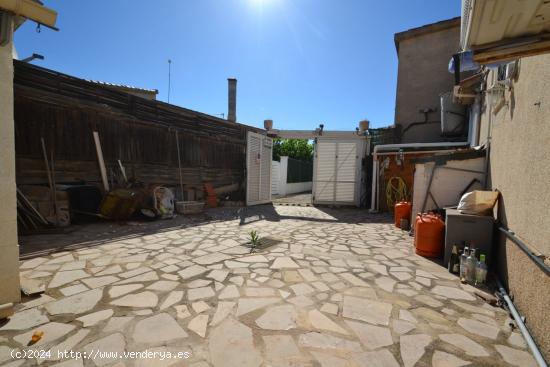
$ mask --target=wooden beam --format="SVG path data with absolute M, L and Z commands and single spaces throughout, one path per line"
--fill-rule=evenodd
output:
M 95 143 L 97 156 L 100 169 L 101 176 L 105 192 L 109 192 L 109 185 L 107 177 L 106 169 L 104 160 L 100 141 L 99 136 L 97 131 L 93 131 L 93 135 Z

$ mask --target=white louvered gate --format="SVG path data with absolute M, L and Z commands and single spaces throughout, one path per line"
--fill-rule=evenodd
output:
M 272 139 L 266 136 L 252 132 L 248 132 L 247 139 L 247 177 L 246 200 L 246 205 L 256 205 L 271 202 L 271 175 L 272 171 L 271 167 L 272 159 Z
M 359 205 L 359 184 L 361 180 L 360 168 L 360 160 L 363 142 L 356 140 L 342 140 L 324 139 L 318 138 L 315 150 L 315 157 L 313 187 L 313 200 L 314 204 L 329 204 L 352 205 Z

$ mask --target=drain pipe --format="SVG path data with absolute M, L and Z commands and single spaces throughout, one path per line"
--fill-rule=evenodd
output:
M 499 292 L 502 297 L 506 303 L 508 309 L 512 315 L 522 334 L 537 363 L 541 367 L 548 367 L 548 366 L 541 353 L 525 325 L 522 318 L 515 307 L 511 299 L 500 281 L 496 279 Z
M 434 148 L 434 150 L 424 151 L 426 153 L 444 152 L 448 148 L 461 148 L 469 147 L 471 143 L 467 142 L 452 142 L 430 143 L 419 143 L 397 144 L 375 145 L 373 152 L 373 168 L 371 186 L 371 207 L 369 211 L 371 213 L 377 213 L 379 208 L 378 204 L 377 195 L 379 184 L 380 186 L 378 155 L 385 151 L 398 151 L 404 148 Z M 416 151 L 414 152 L 405 152 L 408 153 L 422 153 L 422 151 Z

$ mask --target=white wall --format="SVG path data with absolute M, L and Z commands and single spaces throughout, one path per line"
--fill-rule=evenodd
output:
M 476 178 L 483 183 L 483 174 L 446 169 L 439 167 L 435 171 L 430 191 L 440 207 L 456 206 L 460 199 L 461 193 L 471 181 Z M 415 168 L 413 194 L 413 203 L 411 223 L 414 221 L 417 213 L 421 212 L 424 199 L 434 163 L 424 163 L 422 164 L 416 164 Z M 483 172 L 484 166 L 484 158 L 474 158 L 476 159 L 448 161 L 445 166 L 450 167 Z M 432 199 L 428 197 L 425 210 L 426 211 L 437 208 Z M 481 190 L 481 185 L 476 183 L 470 190 Z
M 2 202 L 2 210 L 0 210 L 0 234 L 2 238 L 0 245 L 0 318 L 7 316 L 10 310 L 2 306 L 11 303 L 18 302 L 20 298 L 19 275 L 19 251 L 17 234 L 15 168 L 15 155 L 13 101 L 13 76 L 12 41 L 4 46 L 0 46 L 0 202 Z
M 286 196 L 291 194 L 304 192 L 312 190 L 312 182 L 291 183 L 287 183 L 288 163 L 288 156 L 280 156 L 280 162 L 272 161 L 272 194 L 279 196 Z

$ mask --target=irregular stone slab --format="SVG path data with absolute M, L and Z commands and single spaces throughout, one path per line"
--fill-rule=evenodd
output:
M 249 256 L 238 258 L 237 260 L 241 262 L 252 263 L 265 263 L 269 261 L 265 256 L 261 255 L 251 255 L 253 256 Z
M 198 315 L 189 322 L 187 326 L 189 330 L 190 330 L 194 332 L 200 336 L 204 338 L 206 335 L 206 330 L 208 322 L 209 316 L 207 315 Z
M 213 280 L 197 279 L 186 284 L 186 287 L 191 288 L 198 288 L 207 286 L 211 284 Z
M 308 314 L 310 322 L 314 328 L 322 330 L 330 331 L 346 335 L 349 335 L 349 333 L 329 318 L 317 310 L 311 310 Z
M 526 343 L 521 333 L 513 332 L 512 332 L 507 340 L 507 341 L 510 345 L 515 346 L 521 348 L 526 348 Z
M 380 276 L 382 277 L 375 279 L 375 284 L 384 290 L 389 293 L 393 292 L 394 287 L 397 282 L 393 279 L 389 277 L 385 276 Z
M 19 268 L 21 269 L 19 270 L 33 269 L 44 263 L 48 260 L 47 258 L 39 257 L 38 258 L 34 258 L 26 261 L 22 263 L 21 264 Z
M 70 286 L 63 288 L 59 289 L 61 293 L 65 296 L 69 296 L 86 291 L 88 288 L 82 284 L 78 284 L 76 285 Z
M 362 348 L 358 342 L 350 341 L 349 340 L 336 337 L 327 334 L 315 332 L 311 332 L 304 334 L 300 335 L 299 344 L 303 347 L 310 348 L 314 348 L 326 350 L 338 350 L 346 352 L 361 352 Z
M 400 337 L 400 349 L 401 357 L 403 361 L 405 367 L 411 367 L 415 365 L 418 361 L 424 355 L 426 348 L 432 341 L 432 337 L 428 335 L 424 334 L 418 334 L 414 335 L 406 335 Z
M 22 308 L 21 307 L 21 311 L 43 305 L 50 302 L 55 301 L 55 298 L 49 296 L 45 294 L 41 294 L 39 297 L 21 304 Z
M 232 311 L 236 304 L 236 302 L 226 302 L 222 301 L 218 303 L 216 311 L 210 323 L 211 326 L 214 326 L 218 324 L 224 320 Z
M 261 365 L 263 360 L 257 348 L 255 348 L 251 329 L 235 320 L 228 318 L 211 331 L 209 339 L 209 348 L 211 361 L 214 367 L 257 367 Z
M 444 352 L 436 350 L 433 355 L 432 360 L 432 367 L 460 367 L 472 364 L 471 363 L 463 360 L 451 354 Z
M 346 323 L 357 335 L 362 344 L 367 348 L 373 350 L 382 347 L 392 345 L 393 341 L 391 333 L 388 328 L 376 326 L 355 321 L 345 320 Z
M 353 358 L 354 362 L 360 367 L 399 367 L 399 364 L 391 353 L 386 349 L 382 349 L 382 350 L 370 352 L 366 352 L 354 355 Z
M 297 283 L 299 284 L 294 284 L 290 286 L 290 287 L 295 294 L 297 296 L 304 295 L 308 295 L 315 292 L 315 290 L 310 286 L 306 283 Z
M 80 279 L 86 278 L 90 276 L 89 274 L 82 270 L 74 270 L 70 271 L 61 271 L 57 272 L 53 278 L 49 283 L 48 288 L 56 288 Z
M 210 254 L 198 257 L 192 260 L 194 262 L 201 265 L 208 265 L 212 264 L 226 260 L 231 259 L 231 256 L 226 255 L 222 253 L 213 253 L 211 254 Z
M 79 343 L 89 334 L 90 330 L 84 329 L 80 329 L 73 335 L 64 340 L 59 344 L 53 347 L 49 350 L 51 357 L 51 359 L 55 360 L 60 359 L 56 357 L 58 357 L 65 353 L 65 351 L 70 351 Z
M 522 367 L 536 367 L 537 363 L 530 353 L 512 348 L 502 345 L 495 345 L 495 348 L 505 361 L 510 364 L 515 366 Z
M 32 308 L 27 310 L 15 313 L 4 326 L 0 327 L 0 331 L 15 330 L 24 330 L 50 322 L 47 316 L 43 315 L 41 311 L 36 308 Z
M 126 343 L 122 334 L 120 333 L 116 333 L 100 339 L 88 344 L 83 347 L 83 351 L 90 355 L 94 352 L 99 351 L 104 354 L 105 358 L 96 358 L 92 360 L 96 366 L 101 366 L 111 364 L 116 361 L 120 361 L 118 357 L 115 358 L 116 354 L 122 354 L 126 347 Z
M 50 315 L 67 314 L 81 314 L 92 310 L 103 296 L 103 289 L 94 289 L 89 291 L 84 292 L 53 302 L 46 304 L 45 307 Z
M 134 319 L 134 317 L 132 316 L 125 316 L 121 317 L 111 317 L 107 324 L 103 330 L 104 333 L 108 333 L 116 331 L 122 331 L 128 323 Z
M 399 335 L 405 334 L 412 330 L 416 328 L 415 324 L 411 322 L 402 320 L 395 320 L 395 318 L 392 322 L 392 327 L 395 333 Z
M 489 356 L 489 354 L 484 347 L 465 336 L 460 334 L 440 334 L 439 337 L 442 340 L 462 350 L 467 354 L 474 357 L 485 357 Z
M 250 263 L 239 262 L 235 261 L 225 261 L 224 264 L 227 268 L 232 269 L 246 268 L 250 266 Z
M 452 303 L 461 308 L 469 312 L 486 315 L 486 316 L 494 318 L 495 314 L 492 310 L 484 308 L 478 305 L 471 305 L 463 302 L 457 301 L 451 301 Z
M 159 278 L 156 272 L 152 271 L 133 277 L 114 283 L 117 285 L 127 284 L 134 283 L 140 283 L 158 280 Z
M 338 309 L 339 309 L 338 305 L 331 303 L 326 303 L 321 307 L 320 311 L 323 312 L 328 313 L 333 315 L 337 315 L 338 313 Z
M 161 313 L 140 321 L 136 323 L 132 338 L 137 343 L 143 343 L 148 345 L 146 346 L 154 346 L 179 339 L 188 337 L 188 335 L 171 316 L 165 313 Z
M 312 351 L 311 353 L 314 357 L 319 363 L 321 367 L 348 367 L 349 365 L 347 360 L 342 358 L 337 357 L 330 354 Z
M 180 283 L 175 281 L 164 280 L 160 280 L 145 288 L 148 290 L 150 290 L 162 292 L 167 292 L 172 290 L 177 287 Z
M 181 301 L 183 297 L 184 293 L 184 291 L 172 291 L 166 298 L 159 308 L 161 310 L 165 309 Z
M 343 309 L 343 316 L 349 318 L 353 319 L 381 325 L 388 325 L 392 309 L 392 305 L 388 303 L 355 297 L 349 296 L 344 296 Z
M 301 354 L 293 339 L 290 335 L 270 335 L 262 337 L 266 351 L 266 357 L 268 361 L 277 366 L 282 365 L 292 365 L 301 359 Z
M 86 279 L 82 279 L 82 282 L 86 284 L 89 288 L 93 288 L 92 289 L 106 286 L 119 280 L 120 279 L 114 276 L 102 276 L 100 277 L 91 277 Z
M 145 291 L 137 294 L 130 294 L 110 302 L 110 304 L 118 306 L 131 307 L 142 308 L 155 307 L 158 302 L 158 296 L 154 293 L 149 291 Z
M 49 323 L 41 326 L 40 330 L 44 332 L 42 338 L 36 343 L 32 345 L 32 348 L 35 349 L 43 345 L 45 345 L 65 336 L 73 330 L 74 330 L 76 326 L 67 324 L 54 322 Z M 18 343 L 23 346 L 27 347 L 28 343 L 30 342 L 35 330 L 31 328 L 31 330 L 25 333 L 17 335 L 13 339 Z
M 95 325 L 101 321 L 105 320 L 111 317 L 114 313 L 112 309 L 108 309 L 106 310 L 98 311 L 81 317 L 76 319 L 78 321 L 82 322 L 83 326 L 83 327 L 87 327 Z
M 249 297 L 264 297 L 275 296 L 275 290 L 271 288 L 259 287 L 246 287 L 244 291 L 245 291 L 245 295 Z
M 399 313 L 399 319 L 413 323 L 417 323 L 418 322 L 416 319 L 412 314 L 412 313 L 406 310 L 400 310 Z
M 207 310 L 211 308 L 207 303 L 203 301 L 199 301 L 192 304 L 191 306 L 195 312 L 197 314 Z
M 130 284 L 128 285 L 112 286 L 109 290 L 109 295 L 111 298 L 115 298 L 134 291 L 144 287 L 142 284 Z
M 442 314 L 436 311 L 429 308 L 424 307 L 415 308 L 412 312 L 417 316 L 427 321 L 436 323 L 441 324 L 448 324 L 449 322 Z
M 216 295 L 215 294 L 215 293 L 211 287 L 202 287 L 200 288 L 195 288 L 188 290 L 187 294 L 187 298 L 189 301 L 193 301 L 201 299 L 210 298 Z
M 271 266 L 272 269 L 296 268 L 297 268 L 301 267 L 293 261 L 290 257 L 277 257 Z
M 240 316 L 258 309 L 265 307 L 265 306 L 279 302 L 281 300 L 278 298 L 239 298 L 238 305 L 236 315 Z
M 185 305 L 180 305 L 173 307 L 176 309 L 177 315 L 176 315 L 178 319 L 184 319 L 192 315 L 191 314 L 189 311 L 187 306 Z
M 456 300 L 461 300 L 474 301 L 477 299 L 473 295 L 461 289 L 453 287 L 444 286 L 436 285 L 431 291 L 432 293 L 448 298 Z
M 211 278 L 219 282 L 223 282 L 226 278 L 229 273 L 229 271 L 225 270 L 214 270 L 210 272 L 206 277 Z
M 263 315 L 256 320 L 256 324 L 262 329 L 275 330 L 288 330 L 296 327 L 296 322 L 297 316 L 296 309 L 291 305 L 283 305 L 268 309 Z
M 472 319 L 460 318 L 457 322 L 460 326 L 469 332 L 474 334 L 495 340 L 499 333 L 499 328 L 493 325 L 491 325 Z
M 371 287 L 366 282 L 361 279 L 350 273 L 341 273 L 340 276 L 349 283 L 355 286 L 364 287 Z
M 178 274 L 181 278 L 185 280 L 202 274 L 208 272 L 209 270 L 208 268 L 198 265 L 193 265 L 189 267 L 182 270 L 178 272 Z
M 236 285 L 232 284 L 233 285 L 229 285 L 222 290 L 218 297 L 220 299 L 225 299 L 236 298 L 240 297 L 240 295 L 238 289 Z

